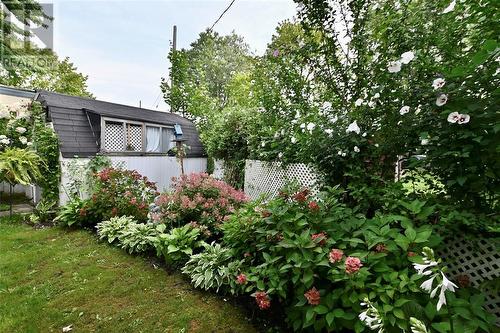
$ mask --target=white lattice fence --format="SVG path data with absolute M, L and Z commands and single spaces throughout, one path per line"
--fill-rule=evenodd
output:
M 459 236 L 446 240 L 446 246 L 437 253 L 443 260 L 449 268 L 449 273 L 456 281 L 460 276 L 465 277 L 470 281 L 471 286 L 479 288 L 484 282 L 500 278 L 500 255 L 498 251 L 499 244 L 498 240 L 480 239 L 469 240 Z M 485 294 L 485 306 L 489 312 L 495 314 L 497 318 L 497 325 L 500 325 L 500 295 L 491 288 L 481 288 Z
M 311 167 L 300 163 L 287 165 L 283 167 L 280 162 L 267 162 L 255 160 L 247 160 L 245 167 L 245 184 L 244 186 L 245 192 L 251 199 L 255 199 L 264 194 L 272 197 L 276 196 L 281 188 L 291 181 L 297 181 L 303 187 L 310 189 L 313 195 L 319 193 L 319 184 L 320 178 Z

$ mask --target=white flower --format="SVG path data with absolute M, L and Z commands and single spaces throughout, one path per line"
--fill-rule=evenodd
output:
M 307 126 L 307 130 L 311 132 L 315 129 L 316 125 L 313 123 L 309 123 Z
M 300 126 L 301 129 L 304 129 L 306 126 L 305 122 L 304 124 L 303 122 Z
M 435 89 L 433 90 L 437 90 L 443 87 L 445 84 L 446 83 L 444 79 L 442 78 L 437 78 L 433 80 L 432 87 Z
M 437 308 L 438 312 L 441 309 L 442 305 L 446 305 L 446 299 L 445 292 L 448 290 L 452 292 L 454 292 L 456 287 L 457 288 L 459 287 L 445 277 L 447 276 L 445 276 L 441 271 L 441 273 L 443 280 L 441 284 L 441 289 L 438 302 L 437 304 Z M 432 294 L 431 297 L 433 297 Z
M 0 140 L 6 139 L 8 137 L 5 135 L 0 135 Z
M 421 141 L 421 145 L 428 145 L 429 141 L 428 139 L 422 139 Z
M 333 132 L 333 130 L 331 129 L 325 129 L 325 132 L 327 135 L 331 135 Z
M 457 123 L 460 118 L 460 114 L 457 112 L 453 112 L 449 114 L 447 118 L 447 121 L 451 123 Z
M 469 122 L 470 120 L 470 116 L 466 114 L 460 114 L 460 117 L 457 122 L 459 123 L 457 124 L 465 124 Z
M 356 134 L 360 134 L 361 129 L 360 128 L 357 124 L 357 122 L 356 120 L 349 124 L 349 125 L 346 131 L 347 133 L 351 132 L 355 132 Z
M 362 105 L 364 101 L 362 100 L 364 99 L 358 98 L 355 102 L 355 106 L 359 107 L 360 106 Z
M 374 146 L 378 148 L 379 146 L 379 144 L 377 142 Z
M 362 137 L 366 137 L 367 136 L 367 132 L 364 132 L 362 135 Z
M 439 264 L 435 261 L 429 261 L 425 264 L 421 264 L 415 263 L 413 265 L 415 270 L 417 270 L 417 274 L 419 275 L 423 275 L 424 276 L 432 274 L 432 272 L 431 270 L 427 271 L 424 271 L 427 269 L 434 266 L 436 266 Z
M 407 64 L 415 58 L 415 56 L 413 52 L 411 51 L 407 51 L 401 55 L 401 60 L 400 60 L 402 64 Z
M 280 133 L 282 136 L 285 135 L 285 129 L 282 129 Z
M 281 152 L 278 153 L 278 157 L 280 160 L 283 156 L 283 153 Z
M 397 61 L 393 61 L 389 63 L 387 68 L 390 73 L 396 73 L 400 71 L 401 69 L 401 65 L 402 65 L 400 61 L 399 60 Z
M 373 99 L 377 99 L 380 98 L 380 93 L 376 92 L 378 93 L 374 93 L 376 94 L 373 96 Z
M 441 96 L 440 94 L 436 100 L 436 105 L 438 106 L 442 106 L 447 103 L 448 98 L 446 94 L 441 94 Z
M 409 112 L 410 111 L 410 107 L 408 106 L 404 106 L 400 109 L 399 113 L 402 115 L 403 115 Z
M 301 118 L 300 117 L 300 112 L 297 111 L 295 115 L 295 119 Z
M 344 157 L 346 156 L 346 153 L 344 152 L 342 152 L 341 156 Z
M 374 101 L 370 101 L 368 104 L 369 107 L 372 108 L 375 106 L 375 102 Z
M 26 137 L 22 136 L 21 137 L 20 135 L 19 140 L 22 144 L 26 145 L 28 141 Z
M 359 153 L 360 151 L 359 147 L 355 146 L 354 145 L 354 150 L 353 148 L 354 152 Z
M 262 142 L 261 145 L 261 147 L 265 147 L 266 143 L 264 142 Z
M 26 128 L 22 127 L 18 127 L 14 130 L 17 132 L 21 134 L 25 133 L 26 132 Z
M 33 143 L 32 142 L 28 142 L 25 144 L 29 147 L 33 145 Z
M 291 138 L 291 143 L 293 144 L 297 143 L 297 139 L 294 137 Z
M 456 1 L 454 0 L 443 10 L 442 14 L 445 14 L 450 12 L 453 11 L 456 4 Z
M 329 117 L 329 120 L 333 125 L 336 121 L 337 123 L 338 118 L 337 116 L 332 116 L 334 117 Z
M 10 143 L 10 139 L 6 138 L 5 139 L 1 139 L 0 142 L 1 143 L 5 145 L 11 144 Z
M 280 136 L 279 132 L 275 132 L 274 137 L 275 138 L 279 138 L 279 134 Z
M 438 274 L 434 274 L 432 277 L 425 281 L 421 284 L 420 288 L 429 293 L 431 293 L 433 282 L 437 275 Z
M 338 151 L 338 155 L 341 156 L 342 156 L 343 152 L 342 154 L 342 151 Z

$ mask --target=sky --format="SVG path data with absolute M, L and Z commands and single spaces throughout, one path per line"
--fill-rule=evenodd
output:
M 164 103 L 159 86 L 162 78 L 168 76 L 169 63 L 167 57 L 172 37 L 172 26 L 177 25 L 178 33 L 177 42 L 178 48 L 186 48 L 197 39 L 198 34 L 211 26 L 229 4 L 231 0 L 204 0 L 190 1 L 186 0 L 138 1 L 95 1 L 54 0 L 54 49 L 60 57 L 69 57 L 79 71 L 88 76 L 89 91 L 97 98 L 102 100 L 135 106 L 139 106 L 139 100 L 144 108 L 167 110 L 168 106 Z M 237 0 L 214 28 L 218 33 L 227 34 L 233 31 L 242 36 L 256 54 L 262 54 L 271 38 L 278 23 L 295 15 L 296 7 L 292 0 Z

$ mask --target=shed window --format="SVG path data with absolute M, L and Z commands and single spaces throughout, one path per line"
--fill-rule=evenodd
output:
M 110 152 L 127 152 L 166 153 L 176 145 L 173 141 L 175 137 L 173 129 L 169 127 L 157 126 L 138 122 L 122 121 L 115 119 L 104 119 L 103 134 L 103 150 Z

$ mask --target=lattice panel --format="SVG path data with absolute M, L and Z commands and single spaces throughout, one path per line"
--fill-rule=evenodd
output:
M 122 123 L 116 123 L 106 122 L 105 127 L 104 149 L 107 151 L 123 151 L 125 147 L 124 146 L 124 129 Z
M 142 125 L 127 124 L 127 150 L 134 151 L 142 151 L 143 144 L 142 135 Z
M 446 248 L 437 252 L 449 268 L 449 273 L 456 282 L 459 275 L 467 275 L 472 286 L 479 288 L 481 284 L 487 281 L 500 278 L 500 255 L 498 250 L 499 244 L 498 240 L 480 239 L 470 240 L 458 237 L 446 240 Z M 500 325 L 500 295 L 490 288 L 480 288 L 485 294 L 485 306 L 489 312 L 495 314 L 497 318 L 497 325 Z
M 313 169 L 304 164 L 291 164 L 284 167 L 278 162 L 266 162 L 254 160 L 247 160 L 245 170 L 245 192 L 250 198 L 255 199 L 264 194 L 273 197 L 277 195 L 280 189 L 284 187 L 288 182 L 297 181 L 301 186 L 311 190 L 312 195 L 318 194 L 319 190 L 319 176 L 315 173 Z

